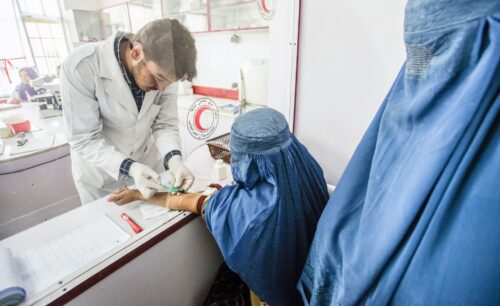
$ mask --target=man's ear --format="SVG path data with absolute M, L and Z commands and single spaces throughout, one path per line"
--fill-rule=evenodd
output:
M 131 54 L 131 58 L 135 61 L 140 61 L 142 60 L 144 55 L 143 50 L 143 46 L 141 43 L 135 42 L 134 42 L 132 47 Z

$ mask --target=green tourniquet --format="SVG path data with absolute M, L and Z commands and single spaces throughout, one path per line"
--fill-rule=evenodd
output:
M 176 187 L 172 187 L 164 185 L 161 185 L 161 187 L 162 187 L 166 190 L 172 192 L 176 192 L 181 193 L 184 191 L 181 189 Z

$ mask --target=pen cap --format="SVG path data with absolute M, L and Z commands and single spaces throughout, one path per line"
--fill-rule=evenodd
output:
M 127 222 L 135 233 L 140 233 L 142 230 L 142 228 L 129 216 L 125 213 L 122 213 L 120 216 L 121 218 Z

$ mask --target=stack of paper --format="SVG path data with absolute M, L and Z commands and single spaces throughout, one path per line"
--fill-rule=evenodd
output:
M 2 270 L 0 274 L 0 305 L 16 305 L 20 303 L 24 300 L 26 296 L 26 292 L 24 288 L 23 289 L 23 284 L 17 269 L 17 266 L 10 250 L 6 248 L 0 247 L 0 266 Z
M 8 298 L 14 301 L 22 301 L 26 295 L 29 298 L 61 280 L 114 248 L 119 244 L 127 240 L 130 236 L 103 213 L 96 217 L 46 240 L 38 243 L 12 257 L 8 249 L 0 250 L 0 265 L 2 269 L 0 276 L 0 305 L 4 305 L 2 298 Z

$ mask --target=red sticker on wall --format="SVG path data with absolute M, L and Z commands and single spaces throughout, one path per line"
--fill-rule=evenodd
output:
M 272 19 L 276 8 L 276 1 L 278 0 L 257 0 L 258 11 L 263 19 L 268 20 Z

